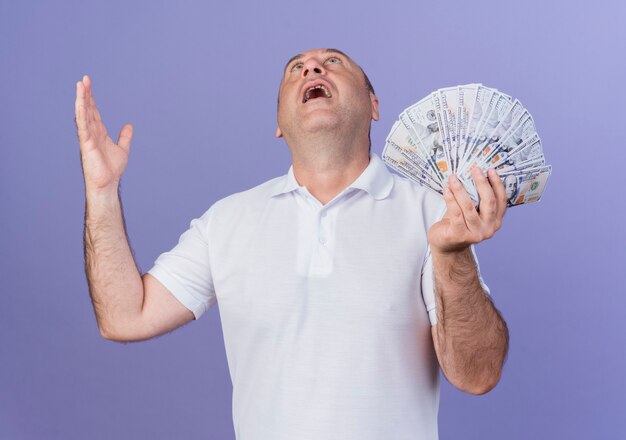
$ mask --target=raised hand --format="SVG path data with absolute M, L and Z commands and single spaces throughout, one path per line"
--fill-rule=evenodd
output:
M 128 162 L 130 146 L 134 128 L 129 124 L 123 125 L 116 144 L 108 134 L 94 100 L 90 78 L 86 74 L 82 80 L 76 83 L 76 100 L 75 104 L 76 122 L 86 189 L 87 193 L 116 190 Z
M 447 208 L 446 213 L 442 219 L 431 227 L 428 234 L 429 242 L 432 250 L 441 253 L 446 253 L 464 250 L 471 245 L 489 238 L 500 228 L 506 209 L 506 194 L 504 185 L 494 169 L 489 169 L 487 179 L 477 166 L 472 172 L 472 178 L 477 188 L 480 199 L 479 206 L 477 210 L 472 201 L 459 180 L 454 175 L 449 177 L 449 186 L 444 189 L 444 198 Z

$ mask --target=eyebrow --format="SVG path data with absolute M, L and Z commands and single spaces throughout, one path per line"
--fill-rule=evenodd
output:
M 294 61 L 303 57 L 303 54 L 297 54 L 289 59 L 289 61 L 285 64 L 284 71 L 286 71 L 287 67 Z
M 327 48 L 329 49 L 326 49 L 325 53 L 336 53 L 341 55 L 345 57 L 346 59 L 351 60 L 351 59 L 348 55 L 341 51 L 337 49 L 331 48 Z
M 337 49 L 332 48 L 328 48 L 324 51 L 325 55 L 327 53 L 336 53 L 341 55 L 347 59 L 351 60 L 352 59 L 343 52 Z M 300 53 L 296 55 L 289 59 L 284 68 L 284 71 L 286 71 L 289 65 L 293 62 L 303 57 L 304 55 Z

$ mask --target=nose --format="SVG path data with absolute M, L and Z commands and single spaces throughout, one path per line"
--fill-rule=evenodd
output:
M 315 58 L 310 58 L 304 63 L 304 67 L 302 70 L 302 77 L 306 77 L 312 72 L 316 73 L 317 74 L 322 74 L 324 73 L 324 69 L 321 63 Z

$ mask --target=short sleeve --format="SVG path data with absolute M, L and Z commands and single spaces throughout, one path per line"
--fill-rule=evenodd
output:
M 422 294 L 431 325 L 433 326 L 437 324 L 436 302 L 435 295 L 433 271 L 432 257 L 429 246 L 427 254 L 422 270 L 421 277 L 421 286 Z M 488 287 L 485 283 L 481 275 L 478 260 L 475 251 L 474 246 L 470 246 L 471 249 L 479 279 L 481 285 L 486 294 L 490 296 L 490 291 Z
M 155 262 L 153 266 L 148 272 L 159 281 L 187 308 L 193 312 L 196 320 L 216 302 L 216 298 L 210 264 L 208 243 L 206 238 L 211 216 L 211 209 L 201 217 L 191 221 L 189 229 L 180 236 L 178 243 L 173 249 L 160 255 Z

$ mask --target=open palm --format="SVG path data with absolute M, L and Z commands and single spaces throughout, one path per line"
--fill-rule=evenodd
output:
M 134 128 L 129 124 L 123 126 L 120 132 L 117 143 L 109 136 L 95 103 L 92 92 L 91 81 L 89 77 L 85 75 L 82 80 L 76 83 L 76 98 L 75 109 L 82 164 L 86 187 L 91 191 L 98 191 L 116 188 L 128 162 L 130 146 Z

